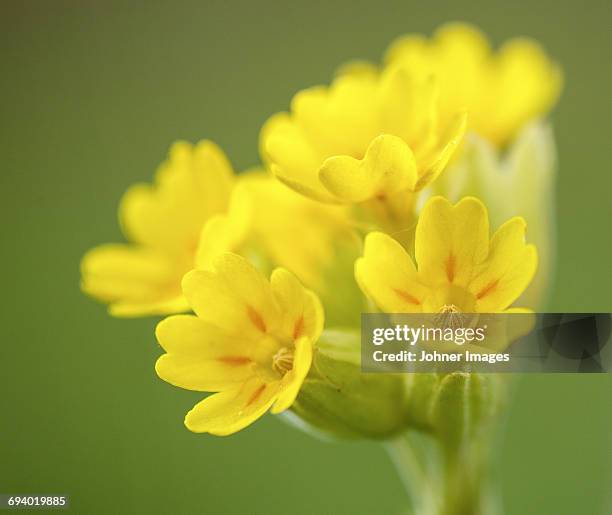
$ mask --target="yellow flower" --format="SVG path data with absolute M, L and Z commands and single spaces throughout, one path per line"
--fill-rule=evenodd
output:
M 432 313 L 450 311 L 489 313 L 505 311 L 523 292 L 533 278 L 537 265 L 536 247 L 525 243 L 526 222 L 520 217 L 512 218 L 503 224 L 489 240 L 488 213 L 482 202 L 473 197 L 466 197 L 454 206 L 442 197 L 434 197 L 427 202 L 420 215 L 416 230 L 415 249 L 415 263 L 401 245 L 388 235 L 376 232 L 366 236 L 364 256 L 355 262 L 355 276 L 363 292 L 376 303 L 381 310 L 392 313 L 409 312 Z
M 508 41 L 495 53 L 484 35 L 476 27 L 461 23 L 443 25 L 430 40 L 418 35 L 407 35 L 396 40 L 387 51 L 385 62 L 390 68 L 401 67 L 418 76 L 425 77 L 431 75 L 438 77 L 440 86 L 440 113 L 443 120 L 448 120 L 460 108 L 466 108 L 469 114 L 469 128 L 495 143 L 501 145 L 510 141 L 527 121 L 546 114 L 556 103 L 562 87 L 562 74 L 560 68 L 552 62 L 537 42 L 526 38 L 515 38 Z
M 176 386 L 192 390 L 217 392 L 197 404 L 186 416 L 185 423 L 190 431 L 226 435 L 239 431 L 249 425 L 271 408 L 272 413 L 282 412 L 292 405 L 311 366 L 313 345 L 318 339 L 323 327 L 323 311 L 317 296 L 304 288 L 292 274 L 283 269 L 275 269 L 269 281 L 243 257 L 228 253 L 217 258 L 209 271 L 191 271 L 183 279 L 183 291 L 196 315 L 177 315 L 167 318 L 158 325 L 156 335 L 166 353 L 157 360 L 156 371 L 160 378 Z
M 93 249 L 84 256 L 81 265 L 83 291 L 111 305 L 109 311 L 116 316 L 132 316 L 173 313 L 188 310 L 188 305 L 181 291 L 181 279 L 186 272 L 193 269 L 201 232 L 206 221 L 227 209 L 234 180 L 232 168 L 222 151 L 211 141 L 203 141 L 194 146 L 184 142 L 175 143 L 170 150 L 168 160 L 161 165 L 157 173 L 154 185 L 138 184 L 131 187 L 123 197 L 119 211 L 121 226 L 129 244 L 108 244 Z
M 309 287 L 319 290 L 324 287 L 322 273 L 333 264 L 339 243 L 350 240 L 352 227 L 348 211 L 344 206 L 326 205 L 304 197 L 285 186 L 269 174 L 257 169 L 238 176 L 227 214 L 217 215 L 217 221 L 208 223 L 199 248 L 197 263 L 199 268 L 207 268 L 220 251 L 234 251 L 243 255 L 270 262 L 275 266 L 287 268 Z
M 467 136 L 461 155 L 433 187 L 434 192 L 454 202 L 465 196 L 476 196 L 489 207 L 489 217 L 491 225 L 499 225 L 512 216 L 520 215 L 525 219 L 529 228 L 529 239 L 538 249 L 538 268 L 534 279 L 518 301 L 537 309 L 542 309 L 549 295 L 555 261 L 554 243 L 555 237 L 555 211 L 556 151 L 552 128 L 549 124 L 534 121 L 526 124 L 503 153 L 490 142 L 474 134 Z
M 272 171 L 280 180 L 297 191 L 320 201 L 355 203 L 388 196 L 398 192 L 419 190 L 436 178 L 446 165 L 461 139 L 465 129 L 465 113 L 456 112 L 454 118 L 443 124 L 438 120 L 436 83 L 428 78 L 418 79 L 404 69 L 391 69 L 381 74 L 353 73 L 341 75 L 329 87 L 321 86 L 304 90 L 295 95 L 291 103 L 291 113 L 279 113 L 271 117 L 263 127 L 260 138 L 262 155 Z

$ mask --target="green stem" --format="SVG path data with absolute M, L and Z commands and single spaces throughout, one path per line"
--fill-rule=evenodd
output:
M 416 453 L 406 436 L 402 436 L 387 443 L 387 449 L 409 498 L 412 505 L 412 512 L 416 515 L 428 515 L 436 513 L 434 508 L 435 502 L 435 496 L 430 484 L 427 479 L 427 473 L 422 463 L 420 463 Z
M 492 488 L 492 475 L 489 467 L 490 463 L 488 450 L 481 445 L 462 448 L 460 452 L 450 454 L 442 449 L 434 439 L 411 431 L 388 443 L 387 449 L 409 496 L 413 515 L 502 515 L 498 494 Z

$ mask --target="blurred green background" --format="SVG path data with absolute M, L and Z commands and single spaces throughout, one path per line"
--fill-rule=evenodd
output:
M 69 493 L 75 513 L 244 514 L 396 514 L 407 501 L 383 447 L 367 443 L 330 444 L 318 441 L 269 416 L 240 434 L 225 439 L 191 434 L 181 425 L 184 414 L 200 396 L 169 386 L 156 378 L 152 367 L 160 351 L 153 337 L 154 320 L 119 320 L 108 317 L 103 307 L 80 294 L 78 262 L 85 250 L 99 243 L 122 240 L 115 218 L 118 199 L 129 184 L 150 178 L 172 140 L 210 138 L 222 145 L 239 170 L 257 162 L 257 130 L 269 114 L 285 108 L 296 89 L 327 81 L 337 64 L 354 57 L 378 59 L 391 38 L 408 31 L 429 32 L 449 19 L 476 22 L 497 43 L 514 35 L 530 35 L 540 40 L 565 69 L 566 88 L 554 116 L 561 163 L 558 189 L 559 259 L 551 310 L 612 311 L 611 239 L 610 96 L 611 3 L 604 1 L 447 1 L 181 2 L 2 2 L 0 9 L 0 48 L 2 271 L 2 340 L 0 347 L 0 493 Z M 526 377 L 518 387 L 501 451 L 503 491 L 507 514 L 612 514 L 610 376 L 560 376 Z

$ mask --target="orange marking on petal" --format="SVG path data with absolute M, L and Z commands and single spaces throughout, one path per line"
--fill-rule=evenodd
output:
M 250 358 L 242 356 L 224 356 L 217 359 L 220 361 L 225 364 L 237 366 L 245 364 L 251 362 Z
M 452 283 L 455 277 L 455 256 L 451 253 L 448 257 L 446 264 L 446 274 L 449 282 Z
M 297 321 L 295 324 L 294 328 L 293 337 L 294 340 L 298 339 L 302 332 L 304 328 L 304 319 L 303 314 Z
M 264 333 L 267 331 L 265 323 L 260 313 L 258 312 L 250 306 L 247 306 L 247 314 L 250 320 L 257 329 Z
M 498 284 L 499 280 L 493 280 L 476 294 L 476 299 L 479 300 L 490 293 L 495 289 Z
M 245 407 L 247 407 L 253 404 L 262 394 L 266 387 L 266 385 L 262 384 L 251 396 L 247 402 Z
M 393 289 L 394 292 L 403 300 L 411 304 L 419 305 L 421 303 L 417 298 L 413 296 L 408 293 L 398 289 Z

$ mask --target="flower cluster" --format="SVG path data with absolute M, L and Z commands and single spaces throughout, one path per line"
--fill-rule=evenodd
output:
M 188 413 L 184 422 L 191 431 L 227 435 L 242 429 L 267 412 L 278 413 L 288 410 L 311 427 L 339 436 L 387 437 L 411 427 L 441 427 L 428 399 L 441 398 L 449 384 L 466 384 L 462 377 L 363 377 L 359 372 L 358 328 L 361 311 L 438 313 L 447 310 L 476 313 L 512 311 L 517 300 L 529 308 L 537 308 L 552 265 L 550 223 L 554 151 L 549 129 L 542 120 L 560 96 L 561 72 L 534 40 L 513 39 L 494 52 L 479 30 L 464 24 L 450 24 L 439 29 L 431 40 L 415 34 L 400 38 L 391 45 L 381 65 L 356 61 L 342 66 L 330 84 L 303 89 L 294 96 L 288 111 L 272 115 L 260 130 L 261 167 L 236 174 L 223 151 L 210 141 L 175 143 L 151 184 L 136 184 L 127 191 L 118 210 L 121 226 L 128 243 L 103 245 L 88 252 L 81 261 L 82 291 L 106 303 L 114 316 L 173 315 L 159 323 L 155 336 L 164 351 L 155 368 L 160 378 L 178 387 L 211 393 Z M 532 244 L 525 243 L 527 223 L 536 225 Z M 533 278 L 538 290 L 527 289 Z

